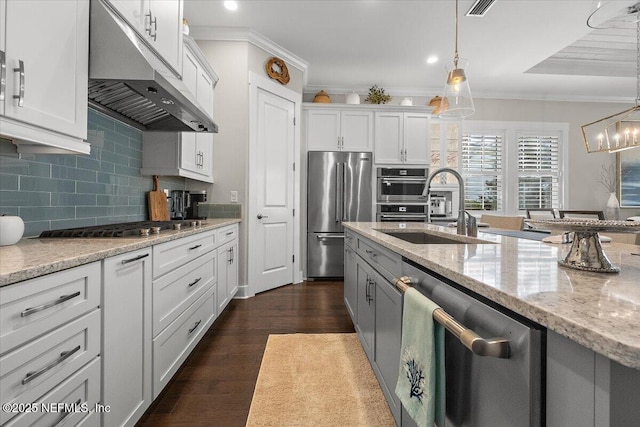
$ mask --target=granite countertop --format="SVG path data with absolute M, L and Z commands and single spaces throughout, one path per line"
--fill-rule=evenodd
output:
M 640 253 L 640 246 L 611 243 L 603 243 L 604 252 L 612 262 L 621 268 L 620 274 L 595 273 L 565 268 L 558 265 L 557 260 L 565 257 L 570 245 L 552 244 L 480 232 L 478 238 L 495 244 L 423 245 L 409 243 L 378 231 L 428 231 L 435 234 L 456 235 L 455 229 L 430 224 L 408 223 L 402 230 L 397 223 L 352 223 L 343 223 L 346 227 L 435 272 L 549 329 L 628 367 L 640 369 L 640 280 L 640 257 L 630 253 Z
M 240 222 L 240 219 L 207 219 L 201 227 L 178 230 L 163 230 L 160 234 L 143 237 L 99 238 L 24 238 L 14 245 L 0 247 L 0 287 L 21 281 L 100 260 L 113 256 L 215 229 Z

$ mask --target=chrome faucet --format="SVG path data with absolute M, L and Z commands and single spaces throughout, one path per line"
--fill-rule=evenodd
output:
M 465 211 L 464 207 L 465 203 L 464 190 L 464 184 L 463 179 L 459 172 L 451 168 L 446 167 L 435 170 L 428 178 L 422 194 L 423 197 L 427 197 L 430 192 L 430 186 L 433 178 L 440 173 L 447 172 L 455 176 L 458 182 L 459 188 L 459 211 L 457 221 L 457 234 L 462 235 L 467 235 L 473 237 L 477 237 L 477 226 L 476 219 L 470 213 Z M 467 223 L 465 216 L 470 217 Z

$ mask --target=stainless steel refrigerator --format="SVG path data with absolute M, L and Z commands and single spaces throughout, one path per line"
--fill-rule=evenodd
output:
M 307 207 L 307 256 L 307 276 L 311 278 L 328 277 L 344 277 L 344 231 L 342 225 L 342 221 L 372 221 L 372 168 L 373 158 L 372 153 L 364 152 L 308 152 Z

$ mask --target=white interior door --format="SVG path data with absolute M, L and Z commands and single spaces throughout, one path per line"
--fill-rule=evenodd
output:
M 250 172 L 254 183 L 256 203 L 255 216 L 249 219 L 253 234 L 249 240 L 249 265 L 253 270 L 252 280 L 256 293 L 261 292 L 293 282 L 293 249 L 294 223 L 293 218 L 294 196 L 294 174 L 293 170 L 294 154 L 294 103 L 259 87 L 257 91 L 256 142 L 253 153 L 255 169 Z

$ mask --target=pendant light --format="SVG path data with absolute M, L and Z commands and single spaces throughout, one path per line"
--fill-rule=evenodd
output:
M 586 151 L 589 153 L 604 152 L 613 153 L 621 151 L 640 147 L 640 18 L 640 2 L 632 7 L 628 8 L 628 14 L 636 13 L 636 17 L 635 21 L 636 27 L 636 95 L 635 106 L 622 112 L 613 115 L 582 126 L 581 128 Z
M 454 55 L 453 68 L 447 70 L 447 78 L 440 106 L 438 110 L 440 118 L 453 119 L 461 119 L 474 114 L 475 109 L 467 77 L 464 70 L 466 64 L 459 64 L 460 60 L 458 54 L 458 0 L 455 1 L 455 51 Z

